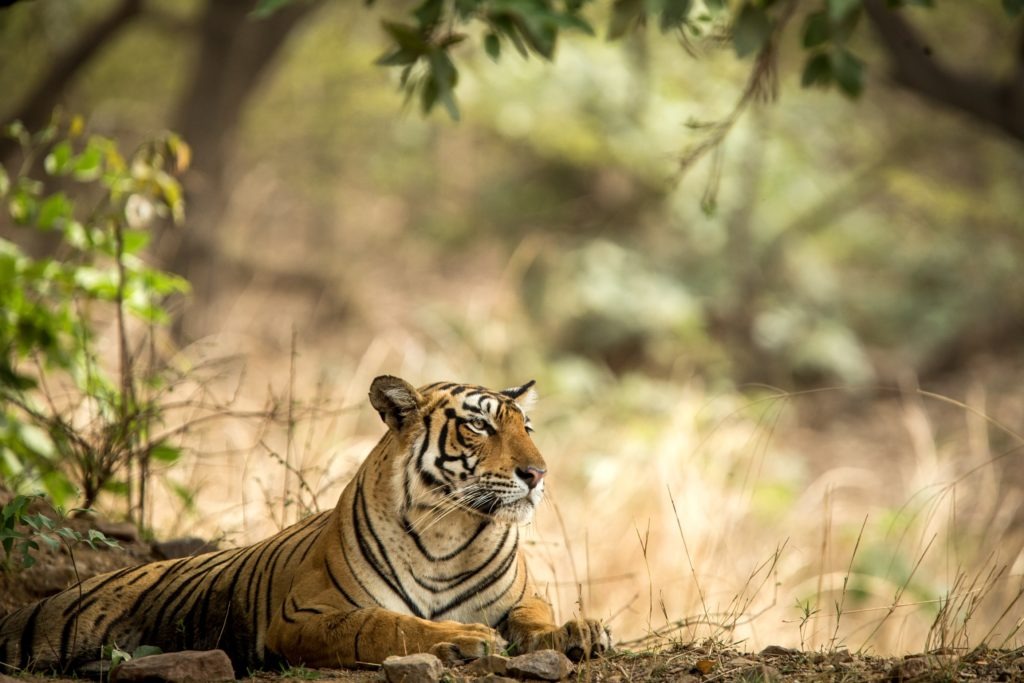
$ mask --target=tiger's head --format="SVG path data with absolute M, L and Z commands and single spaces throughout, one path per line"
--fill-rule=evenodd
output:
M 435 383 L 416 389 L 400 378 L 386 375 L 374 379 L 369 394 L 371 403 L 388 427 L 403 459 L 399 474 L 404 512 L 415 508 L 448 509 L 455 507 L 498 522 L 522 524 L 530 521 L 543 496 L 546 463 L 530 437 L 531 425 L 523 406 L 531 399 L 533 382 L 496 392 L 473 384 Z

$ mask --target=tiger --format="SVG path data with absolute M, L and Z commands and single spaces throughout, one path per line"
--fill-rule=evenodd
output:
M 145 644 L 166 651 L 220 649 L 228 654 L 237 675 L 281 665 L 327 668 L 377 665 L 393 654 L 432 653 L 447 661 L 476 659 L 488 654 L 557 649 L 576 661 L 605 653 L 611 646 L 610 630 L 596 618 L 577 617 L 560 626 L 554 622 L 552 606 L 538 594 L 530 578 L 520 542 L 520 527 L 531 522 L 544 494 L 547 466 L 531 436 L 533 428 L 526 411 L 534 382 L 496 392 L 477 385 L 440 382 L 416 388 L 401 378 L 384 374 L 371 381 L 369 401 L 386 426 L 385 433 L 360 466 L 333 509 L 310 516 L 254 545 L 131 567 L 98 576 L 0 618 L 0 670 L 72 670 L 100 657 L 106 646 L 128 651 Z

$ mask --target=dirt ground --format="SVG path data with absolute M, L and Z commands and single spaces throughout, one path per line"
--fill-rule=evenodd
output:
M 621 649 L 610 656 L 580 664 L 569 680 L 603 683 L 623 683 L 638 681 L 685 683 L 798 681 L 807 682 L 888 682 L 1024 681 L 1024 648 L 1012 651 L 980 648 L 968 653 L 933 653 L 896 658 L 881 658 L 838 651 L 830 653 L 797 651 L 770 647 L 756 654 L 717 645 L 678 644 L 655 651 L 638 652 Z M 279 672 L 262 672 L 252 675 L 248 680 L 260 682 L 305 680 L 346 681 L 353 683 L 385 681 L 384 674 L 376 670 L 314 670 L 294 668 Z M 448 670 L 442 680 L 457 683 L 484 682 L 486 678 L 473 678 L 457 667 Z M 75 680 L 38 676 L 19 676 L 16 680 L 60 682 Z

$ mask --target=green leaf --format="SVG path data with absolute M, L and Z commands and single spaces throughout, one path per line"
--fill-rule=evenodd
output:
M 409 24 L 383 20 L 381 23 L 385 31 L 389 34 L 396 44 L 400 48 L 415 54 L 424 54 L 428 51 L 429 47 L 422 34 L 419 27 Z
M 441 17 L 443 6 L 443 0 L 424 0 L 424 2 L 412 12 L 422 26 L 432 26 L 438 23 Z
M 663 0 L 663 6 L 660 19 L 660 28 L 663 33 L 682 27 L 687 20 L 692 7 L 692 0 Z
M 151 460 L 158 462 L 170 464 L 179 460 L 181 456 L 181 449 L 164 443 L 160 443 L 152 447 L 149 451 L 149 456 Z
M 759 52 L 763 47 L 771 34 L 772 28 L 772 22 L 763 7 L 753 5 L 748 2 L 743 7 L 735 21 L 732 32 L 734 49 L 738 57 L 743 58 Z
M 398 48 L 376 59 L 375 64 L 379 66 L 401 66 L 413 64 L 420 58 L 420 53 L 410 51 L 403 48 Z
M 818 11 L 808 15 L 805 22 L 803 37 L 803 46 L 806 48 L 812 48 L 820 45 L 828 41 L 831 36 L 831 29 L 829 20 L 827 14 L 823 11 Z
M 36 223 L 39 228 L 45 230 L 61 227 L 64 222 L 71 218 L 73 210 L 73 205 L 63 192 L 57 192 L 44 200 L 40 205 L 36 219 Z
M 453 120 L 458 121 L 460 117 L 459 111 L 454 99 L 453 91 L 458 78 L 458 73 L 450 58 L 444 51 L 436 49 L 431 52 L 429 60 L 430 70 L 427 76 L 422 95 L 422 102 L 425 113 L 429 111 L 439 99 Z
M 827 0 L 828 12 L 829 16 L 834 22 L 838 22 L 844 19 L 854 11 L 860 8 L 863 0 Z
M 44 168 L 49 175 L 63 175 L 68 172 L 68 165 L 72 157 L 72 150 L 70 142 L 65 140 L 55 145 L 51 151 L 44 159 Z
M 256 6 L 250 13 L 250 17 L 258 19 L 263 19 L 270 16 L 291 2 L 291 0 L 258 0 Z
M 500 58 L 501 46 L 500 40 L 496 34 L 492 32 L 486 34 L 484 41 L 484 47 L 486 52 L 492 60 L 496 61 Z
M 0 197 L 4 196 L 9 192 L 10 186 L 10 180 L 6 170 L 3 166 L 0 166 Z
M 88 182 L 98 179 L 102 173 L 104 154 L 102 150 L 91 144 L 71 162 L 71 171 L 74 178 L 79 181 L 84 182 Z
M 151 234 L 145 230 L 139 229 L 127 229 L 122 232 L 123 246 L 124 253 L 129 254 L 136 254 L 147 246 L 151 238 Z
M 828 87 L 831 83 L 833 78 L 831 61 L 826 53 L 819 53 L 807 59 L 802 75 L 801 82 L 803 87 L 819 86 L 820 87 Z
M 30 222 L 35 214 L 37 206 L 36 199 L 19 187 L 10 198 L 8 204 L 8 210 L 11 217 L 16 223 L 22 224 L 26 224 Z
M 1002 0 L 1002 5 L 1006 14 L 1011 17 L 1015 17 L 1024 12 L 1024 0 Z
M 832 54 L 832 71 L 837 84 L 844 94 L 850 97 L 857 97 L 863 89 L 863 62 L 849 51 L 841 48 Z

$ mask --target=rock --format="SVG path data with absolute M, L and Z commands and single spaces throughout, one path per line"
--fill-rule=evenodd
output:
M 161 559 L 174 559 L 198 555 L 219 550 L 216 544 L 197 537 L 186 537 L 160 542 L 153 542 L 150 547 L 154 555 Z
M 801 652 L 798 650 L 776 645 L 769 645 L 760 652 L 760 655 L 765 657 L 782 656 L 796 655 Z
M 551 681 L 561 680 L 569 675 L 575 669 L 572 663 L 563 653 L 553 650 L 542 650 L 514 657 L 508 660 L 506 674 L 516 678 L 530 678 Z
M 418 653 L 405 656 L 391 656 L 384 660 L 382 668 L 386 679 L 389 683 L 437 683 L 444 672 L 444 666 L 437 656 L 427 653 Z
M 122 663 L 111 672 L 110 679 L 111 683 L 124 683 L 135 682 L 198 683 L 208 681 L 233 681 L 235 677 L 232 665 L 226 653 L 220 649 L 207 651 L 182 651 L 148 656 L 135 659 Z
M 111 660 L 95 660 L 79 666 L 75 670 L 75 674 L 81 677 L 96 680 L 104 681 L 110 678 Z
M 133 523 L 127 522 L 114 522 L 101 518 L 96 518 L 90 523 L 94 528 L 102 533 L 107 537 L 130 543 L 134 543 L 139 541 L 139 532 L 137 527 Z
M 488 674 L 495 674 L 499 676 L 503 676 L 507 673 L 509 658 L 498 655 L 486 655 L 467 664 L 463 669 L 465 673 L 478 676 L 482 676 Z

